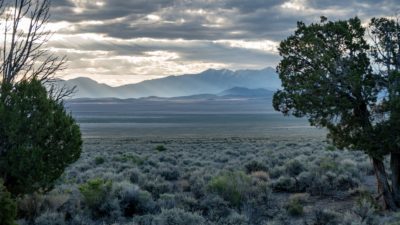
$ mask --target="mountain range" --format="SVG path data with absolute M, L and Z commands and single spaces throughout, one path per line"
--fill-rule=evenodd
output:
M 274 69 L 269 67 L 261 70 L 241 70 L 233 71 L 224 69 L 220 70 L 210 69 L 198 74 L 191 74 L 175 76 L 170 76 L 163 78 L 143 81 L 143 82 L 115 87 L 110 86 L 105 84 L 99 83 L 89 78 L 81 77 L 69 80 L 60 80 L 59 83 L 70 87 L 77 86 L 77 91 L 72 98 L 119 98 L 123 99 L 130 98 L 139 98 L 152 96 L 163 97 L 168 97 L 189 96 L 205 94 L 211 94 L 219 96 L 233 96 L 238 95 L 251 97 L 253 95 L 266 94 L 279 88 L 281 84 L 279 78 Z

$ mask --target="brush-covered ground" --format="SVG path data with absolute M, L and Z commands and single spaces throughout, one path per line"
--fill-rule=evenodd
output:
M 54 225 L 84 225 L 110 224 L 133 225 L 228 225 L 311 224 L 315 225 L 330 224 L 399 224 L 400 216 L 382 211 L 378 202 L 374 200 L 376 185 L 369 158 L 361 152 L 338 151 L 325 142 L 323 136 L 277 136 L 270 135 L 266 137 L 210 137 L 160 138 L 154 137 L 132 138 L 85 138 L 82 156 L 78 161 L 69 167 L 50 193 L 43 195 L 31 195 L 19 200 L 19 224 Z

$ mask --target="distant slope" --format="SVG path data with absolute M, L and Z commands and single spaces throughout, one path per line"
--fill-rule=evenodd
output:
M 66 81 L 59 81 L 71 86 L 77 86 L 78 91 L 73 98 L 136 98 L 152 96 L 167 97 L 186 96 L 204 94 L 219 94 L 225 90 L 237 87 L 241 87 L 251 89 L 257 89 L 262 88 L 274 91 L 280 87 L 280 81 L 273 68 L 267 68 L 262 70 L 237 70 L 239 71 L 209 69 L 199 74 L 195 74 L 175 76 L 171 76 L 163 78 L 144 81 L 136 84 L 132 84 L 116 87 L 111 87 L 107 85 L 98 83 L 88 78 L 78 78 Z
M 225 96 L 225 97 L 229 96 L 236 97 L 234 96 L 243 97 L 270 97 L 272 96 L 274 92 L 263 88 L 253 89 L 246 88 L 242 87 L 236 87 L 229 89 L 222 92 L 217 95 L 221 96 Z

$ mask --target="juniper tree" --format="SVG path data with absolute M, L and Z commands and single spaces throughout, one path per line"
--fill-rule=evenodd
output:
M 82 142 L 79 127 L 71 116 L 64 108 L 63 97 L 71 94 L 74 90 L 55 86 L 54 78 L 56 73 L 64 68 L 65 58 L 54 55 L 46 49 L 46 44 L 52 34 L 46 27 L 49 21 L 50 13 L 50 0 L 18 0 L 12 1 L 0 0 L 0 32 L 2 39 L 0 46 L 0 73 L 3 77 L 0 81 L 0 179 L 4 180 L 5 187 L 15 196 L 40 191 L 48 191 L 67 166 L 78 159 L 80 155 Z
M 396 210 L 400 206 L 399 195 L 399 173 L 400 163 L 398 154 L 400 145 L 400 106 L 398 85 L 400 58 L 400 30 L 397 22 L 387 19 L 372 19 L 370 25 L 370 34 L 373 41 L 372 45 L 368 44 L 365 29 L 357 17 L 342 21 L 327 21 L 326 17 L 321 17 L 321 22 L 308 25 L 298 21 L 296 32 L 280 43 L 279 52 L 282 58 L 277 68 L 283 88 L 274 94 L 273 104 L 274 108 L 286 115 L 293 115 L 297 117 L 307 117 L 311 125 L 327 128 L 329 138 L 335 146 L 341 149 L 362 150 L 371 157 L 377 180 L 379 192 L 382 196 L 387 207 L 392 210 Z M 390 153 L 392 160 L 392 181 L 390 186 L 383 162 L 383 158 Z M 381 64 L 385 65 L 387 69 L 382 69 Z

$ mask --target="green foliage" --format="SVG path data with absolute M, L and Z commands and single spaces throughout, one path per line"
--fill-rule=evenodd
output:
M 289 215 L 294 216 L 302 216 L 304 213 L 303 206 L 300 201 L 301 200 L 295 199 L 291 199 L 287 205 L 287 210 L 289 214 Z
M 155 203 L 152 198 L 151 194 L 149 192 L 141 190 L 138 188 L 132 188 L 134 189 L 127 190 L 119 196 L 121 209 L 122 212 L 125 217 L 131 217 L 137 215 L 143 215 L 147 214 L 154 213 L 159 210 L 158 209 Z
M 373 194 L 370 192 L 366 190 L 361 190 L 363 191 L 360 191 L 359 195 L 356 200 L 356 204 L 358 207 L 362 207 L 363 205 L 368 204 L 376 211 L 382 210 L 382 206 L 379 203 L 375 198 Z
M 305 165 L 304 167 L 303 163 L 298 160 L 294 159 L 288 160 L 285 164 L 286 171 L 289 176 L 294 177 L 298 175 L 305 170 Z
M 82 143 L 80 129 L 71 115 L 67 114 L 62 103 L 50 98 L 45 88 L 39 81 L 35 80 L 25 81 L 25 80 L 13 85 L 9 84 L 2 84 L 0 92 L 0 177 L 4 177 L 4 184 L 10 192 L 14 195 L 29 193 L 36 191 L 47 191 L 52 188 L 55 180 L 60 177 L 66 167 L 77 160 L 80 156 Z
M 163 210 L 154 220 L 152 224 L 157 225 L 185 225 L 192 224 L 201 225 L 205 225 L 206 223 L 205 219 L 199 215 L 194 213 L 187 212 L 181 209 L 169 209 L 167 210 Z
M 273 101 L 274 108 L 286 115 L 291 114 L 298 117 L 307 117 L 312 125 L 320 127 L 326 127 L 329 131 L 328 137 L 332 139 L 334 145 L 339 148 L 362 149 L 372 156 L 380 158 L 387 153 L 385 149 L 379 148 L 380 142 L 376 137 L 376 128 L 372 123 L 374 115 L 370 109 L 375 107 L 378 103 L 378 94 L 381 90 L 380 82 L 381 76 L 372 72 L 368 55 L 370 47 L 365 39 L 365 28 L 362 27 L 360 19 L 356 17 L 348 20 L 323 22 L 307 25 L 299 21 L 296 32 L 281 43 L 279 49 L 280 54 L 283 58 L 277 69 L 284 89 L 275 93 Z
M 160 152 L 166 151 L 168 149 L 163 145 L 157 145 L 155 149 Z
M 327 145 L 325 149 L 328 151 L 335 151 L 336 150 L 335 146 L 331 145 L 328 145 L 328 147 Z
M 98 165 L 102 164 L 106 161 L 105 160 L 103 157 L 99 156 L 95 158 L 95 164 Z
M 0 180 L 0 224 L 3 225 L 16 225 L 15 220 L 17 214 L 15 201 L 13 200 L 10 193 L 8 192 L 3 184 L 3 181 Z
M 263 164 L 257 161 L 253 161 L 245 165 L 246 173 L 250 174 L 250 173 L 254 172 L 263 171 L 267 172 L 268 170 L 268 168 Z
M 87 206 L 96 214 L 96 213 L 100 206 L 104 203 L 112 188 L 112 182 L 98 178 L 99 179 L 94 179 L 90 180 L 85 183 L 80 185 L 79 189 L 84 198 L 84 201 Z
M 319 163 L 319 167 L 324 171 L 337 171 L 338 167 L 338 163 L 333 159 L 328 157 L 324 157 L 323 159 L 322 157 Z
M 221 196 L 223 199 L 231 203 L 232 205 L 237 207 L 240 206 L 245 197 L 246 193 L 251 187 L 251 178 L 247 175 L 242 172 L 227 172 L 213 178 L 209 183 L 208 187 L 211 192 L 214 192 Z

